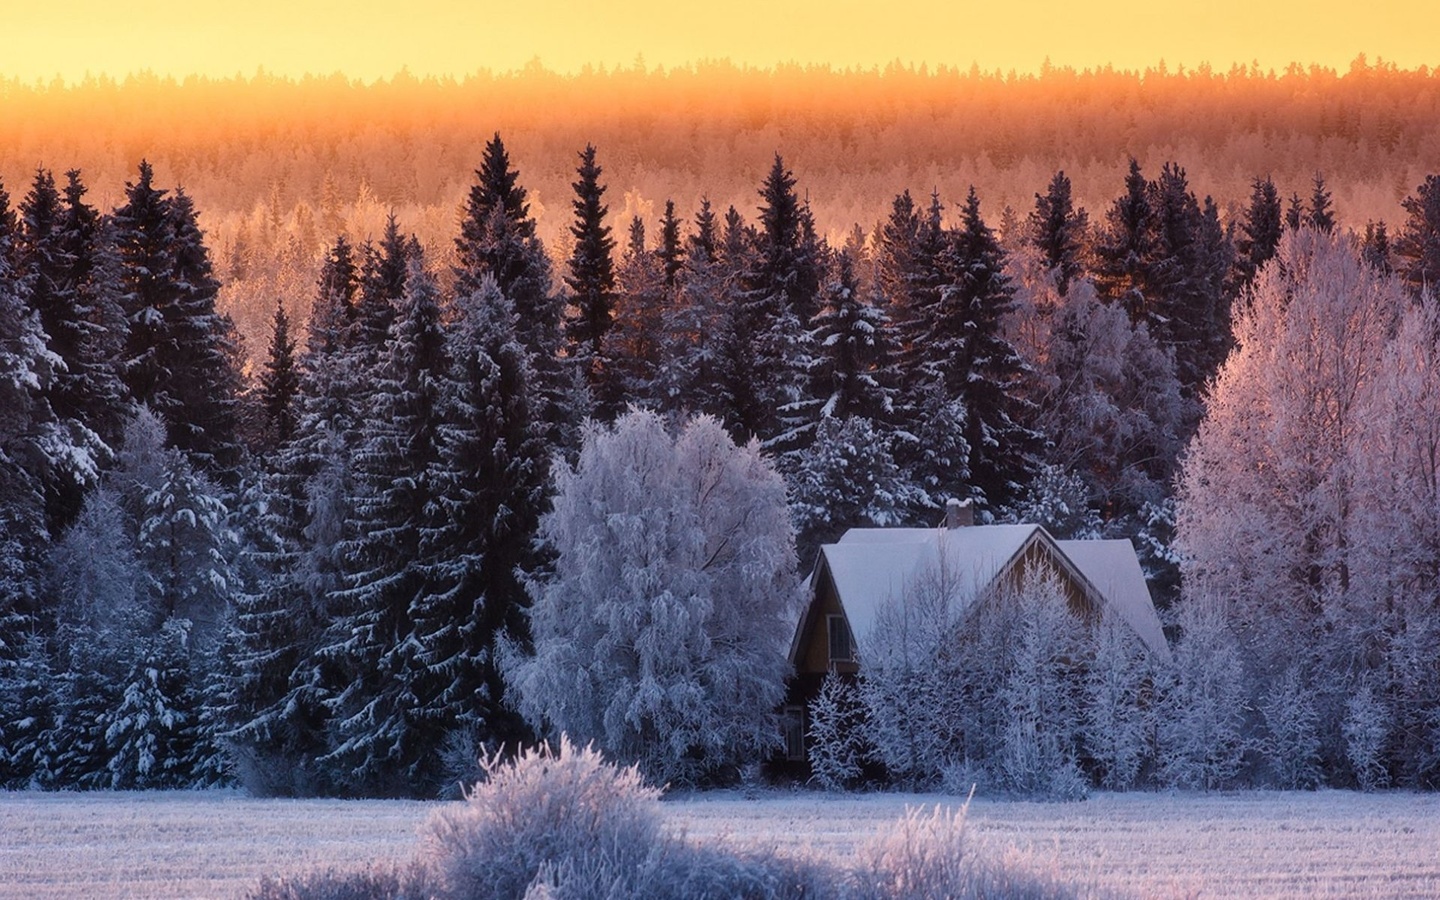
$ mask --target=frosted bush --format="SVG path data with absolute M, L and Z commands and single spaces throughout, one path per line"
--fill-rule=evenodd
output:
M 548 862 L 547 877 L 564 871 L 639 870 L 661 839 L 658 790 L 645 786 L 637 769 L 607 766 L 596 750 L 577 748 L 563 737 L 556 752 L 540 749 L 528 751 L 511 763 L 501 764 L 495 758 L 484 764 L 486 778 L 471 790 L 461 808 L 438 811 L 426 825 L 427 856 L 449 894 L 463 897 L 522 898 Z

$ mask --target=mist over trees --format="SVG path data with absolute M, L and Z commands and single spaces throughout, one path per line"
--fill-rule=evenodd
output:
M 926 632 L 881 651 L 856 684 L 827 688 L 822 721 L 869 720 L 863 742 L 841 729 L 815 770 L 840 785 L 874 772 L 929 785 L 983 773 L 996 790 L 1073 796 L 1089 785 L 1434 785 L 1440 766 L 1437 443 L 1436 326 L 1429 259 L 1437 258 L 1433 175 L 1402 203 L 1398 228 L 1352 231 L 1323 174 L 1248 182 L 1248 203 L 1225 210 L 1174 161 L 1114 167 L 1107 202 L 1085 209 L 1066 171 L 1037 177 L 1022 211 L 992 207 L 979 190 L 894 195 L 876 218 L 833 241 L 819 227 L 805 172 L 777 153 L 757 165 L 745 200 L 614 214 L 605 143 L 555 157 L 572 172 L 569 241 L 546 245 L 524 175 L 498 133 L 486 140 L 457 221 L 434 243 L 392 211 L 371 240 L 331 221 L 314 281 L 298 286 L 249 260 L 227 287 L 189 192 L 162 186 L 144 161 L 108 213 L 87 204 L 83 176 L 38 170 L 18 206 L 0 191 L 0 775 L 6 786 L 144 788 L 239 782 L 261 793 L 434 796 L 467 775 L 475 758 L 566 732 L 640 766 L 650 778 L 704 784 L 730 779 L 775 748 L 794 595 L 819 546 L 854 526 L 934 526 L 950 498 L 972 501 L 979 522 L 1036 521 L 1058 536 L 1131 538 L 1177 641 L 1173 661 L 1145 660 L 1103 625 L 1076 621 L 1043 571 L 976 618 L 931 608 Z M 219 299 L 238 284 L 263 294 L 268 332 L 249 362 Z

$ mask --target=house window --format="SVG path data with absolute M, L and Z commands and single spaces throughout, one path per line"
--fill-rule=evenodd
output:
M 829 639 L 829 658 L 831 662 L 848 662 L 854 659 L 853 643 L 847 621 L 843 615 L 828 615 L 827 620 Z
M 806 757 L 804 734 L 804 707 L 799 705 L 787 705 L 784 710 L 783 722 L 786 759 L 790 761 L 804 761 Z

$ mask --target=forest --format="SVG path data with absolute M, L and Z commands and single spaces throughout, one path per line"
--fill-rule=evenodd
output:
M 477 761 L 567 733 L 660 783 L 710 785 L 742 778 L 777 750 L 790 617 L 817 547 L 853 526 L 936 525 L 949 498 L 971 500 L 980 522 L 1038 522 L 1058 537 L 1127 537 L 1134 542 L 1173 641 L 1173 659 L 1149 659 L 1115 632 L 1067 620 L 1042 572 L 1028 578 L 1008 615 L 938 624 L 984 652 L 958 658 L 942 640 L 919 667 L 872 666 L 856 685 L 831 685 L 811 714 L 820 723 L 850 722 L 811 751 L 817 782 L 836 788 L 882 780 L 1070 797 L 1091 787 L 1434 787 L 1440 777 L 1440 349 L 1432 286 L 1440 269 L 1440 175 L 1416 175 L 1387 223 L 1347 217 L 1321 170 L 1283 186 L 1261 171 L 1223 208 L 1177 161 L 1124 160 L 1109 174 L 1119 192 L 1086 210 L 1066 170 L 1045 173 L 1028 202 L 995 210 L 976 188 L 892 193 L 874 227 L 825 228 L 789 158 L 773 152 L 754 169 L 748 201 L 614 210 L 605 154 L 583 139 L 548 162 L 569 169 L 564 238 L 545 243 L 523 172 L 499 133 L 486 138 L 451 232 L 436 239 L 392 210 L 375 237 L 355 237 L 345 219 L 311 220 L 319 268 L 306 288 L 254 292 L 268 306 L 263 340 L 247 353 L 225 292 L 308 277 L 303 245 L 293 266 L 218 250 L 195 198 L 141 161 L 106 212 L 88 198 L 86 173 L 38 168 L 0 197 L 0 781 L 11 788 L 140 788 L 238 784 L 262 795 L 437 796 L 476 772 Z M 1156 77 L 1279 89 L 1287 80 L 1240 72 Z M 947 738 L 917 749 L 907 735 L 926 720 L 946 722 Z M 1429 76 L 1362 68 L 1328 85 Z M 988 82 L 944 72 L 926 83 L 936 92 Z M 271 223 L 291 237 L 299 205 Z M 418 96 L 459 86 L 408 84 Z
M 1285 195 L 1307 195 L 1314 172 L 1325 173 L 1343 227 L 1360 231 L 1369 221 L 1396 224 L 1400 205 L 1440 156 L 1440 75 L 1361 56 L 1342 72 L 1321 67 L 1123 70 L 1046 67 L 1034 75 L 898 65 L 858 70 L 787 66 L 754 70 L 719 61 L 666 70 L 642 66 L 558 74 L 536 65 L 515 73 L 479 73 L 460 79 L 421 79 L 404 73 L 370 84 L 335 76 L 291 80 L 259 72 L 227 79 L 97 78 L 74 84 L 0 81 L 0 181 L 22 186 L 40 165 L 81 168 L 100 208 L 114 208 L 141 157 L 149 160 L 165 183 L 183 187 L 196 202 L 222 284 L 219 305 L 234 318 L 250 360 L 263 356 L 274 301 L 283 297 L 298 320 L 305 320 L 326 247 L 342 230 L 353 244 L 380 238 L 391 210 L 424 243 L 443 281 L 454 262 L 452 239 L 482 146 L 498 130 L 524 178 L 537 231 L 557 264 L 569 256 L 572 154 L 590 142 L 603 151 L 612 204 L 622 224 L 636 214 L 653 224 L 668 199 L 689 219 L 707 196 L 716 210 L 754 208 L 756 184 L 778 150 L 798 176 L 820 234 L 837 245 L 857 222 L 869 232 L 887 215 L 891 197 L 904 188 L 958 202 L 973 184 L 997 227 L 1007 205 L 1021 218 L 1056 170 L 1071 178 L 1077 206 L 1100 210 L 1118 191 L 1130 156 L 1154 174 L 1166 161 L 1181 161 L 1198 196 L 1212 195 L 1227 221 L 1242 214 L 1254 176 L 1271 177 Z

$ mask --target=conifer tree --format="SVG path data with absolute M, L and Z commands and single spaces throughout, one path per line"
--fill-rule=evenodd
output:
M 536 235 L 535 222 L 530 216 L 526 190 L 519 183 L 519 174 L 512 167 L 505 147 L 498 132 L 486 145 L 476 182 L 469 191 L 456 243 L 458 262 L 455 270 L 457 294 L 463 295 L 477 292 L 486 273 L 492 276 L 503 294 L 515 305 L 522 344 L 542 365 L 549 366 L 559 342 L 560 311 L 551 292 L 551 275 L 549 261 Z
M 610 227 L 603 221 L 609 209 L 601 201 L 606 188 L 598 182 L 603 169 L 595 161 L 596 151 L 593 145 L 588 145 L 580 154 L 581 163 L 577 170 L 579 180 L 571 184 L 577 196 L 572 202 L 575 220 L 569 229 L 576 242 L 570 260 L 570 273 L 565 279 L 575 311 L 566 328 L 572 356 L 588 355 L 591 359 L 589 377 L 593 387 L 597 378 L 603 340 L 613 323 L 615 277 L 612 253 L 614 246 Z
M 50 416 L 43 395 L 51 380 L 54 359 L 48 351 L 39 318 L 26 303 L 26 284 L 17 271 L 15 246 L 16 220 L 7 195 L 0 185 L 0 659 L 17 646 L 24 623 L 37 612 L 41 555 L 49 539 L 44 516 L 43 484 L 39 476 L 48 466 L 40 450 L 42 437 L 50 428 Z
M 759 192 L 762 200 L 755 267 L 746 280 L 743 302 L 743 325 L 753 345 L 752 367 L 747 377 L 754 382 L 757 402 L 753 420 L 741 423 L 747 433 L 780 450 L 795 446 L 795 429 L 804 422 L 802 382 L 810 367 L 810 352 L 804 327 L 816 313 L 822 262 L 820 245 L 808 210 L 795 193 L 795 179 L 778 154 Z
M 278 301 L 272 323 L 272 338 L 264 371 L 261 375 L 261 398 L 267 425 L 267 449 L 273 451 L 286 444 L 295 436 L 296 419 L 295 400 L 300 386 L 295 361 L 295 343 L 289 333 L 289 319 L 285 312 L 283 302 Z
M 420 550 L 430 587 L 414 608 L 415 626 L 428 684 L 421 716 L 431 734 L 466 733 L 485 747 L 514 746 L 529 733 L 506 701 L 500 669 L 501 646 L 528 647 L 528 596 L 524 581 L 540 564 L 533 542 L 543 501 L 549 454 L 535 409 L 529 358 L 516 337 L 515 310 L 491 279 L 485 279 L 480 293 L 459 298 L 451 356 L 452 389 L 446 396 L 438 457 L 433 472 L 437 514 L 420 534 Z
M 1004 272 L 1003 250 L 980 215 L 978 196 L 971 188 L 958 225 L 940 262 L 948 278 L 926 341 L 930 352 L 925 375 L 966 408 L 965 438 L 970 448 L 969 470 L 971 495 L 992 511 L 1014 501 L 1034 474 L 1041 437 L 1023 424 L 1032 405 L 1018 392 L 1025 364 L 1003 334 L 1002 321 L 1014 304 L 1013 291 Z
M 1316 172 L 1313 179 L 1312 195 L 1306 224 L 1324 233 L 1329 233 L 1334 230 L 1335 220 L 1331 200 L 1331 195 L 1325 184 L 1323 173 Z
M 1036 194 L 1035 208 L 1027 219 L 1029 238 L 1040 251 L 1047 267 L 1056 272 L 1056 289 L 1061 297 L 1066 296 L 1070 282 L 1080 274 L 1083 268 L 1082 257 L 1089 218 L 1084 209 L 1076 210 L 1073 205 L 1070 180 L 1063 171 L 1057 171 L 1044 195 Z
M 859 416 L 881 422 L 890 420 L 894 412 L 894 383 L 885 342 L 886 320 L 883 312 L 868 303 L 860 295 L 852 259 L 848 251 L 838 255 L 837 270 L 824 295 L 824 304 L 813 320 L 811 339 L 819 354 L 815 370 L 813 394 L 821 401 L 820 416 L 844 418 Z
M 1290 230 L 1298 230 L 1306 220 L 1306 209 L 1303 201 L 1298 193 L 1293 193 L 1287 206 L 1285 216 L 1286 227 Z
M 356 299 L 359 277 L 350 245 L 342 235 L 337 238 L 322 269 L 303 354 L 298 363 L 295 440 L 279 448 L 275 475 L 255 487 L 260 501 L 249 550 L 262 570 L 260 586 L 237 601 L 226 711 L 227 739 L 233 749 L 243 785 L 259 795 L 300 795 L 338 792 L 343 784 L 329 768 L 317 762 L 328 750 L 329 703 L 343 685 L 336 663 L 320 655 L 324 633 L 340 610 L 334 597 L 341 587 L 343 551 L 356 532 L 351 509 L 355 487 L 353 460 L 362 414 L 356 387 L 361 377 L 353 341 L 358 340 Z
M 171 442 L 194 457 L 209 472 L 231 480 L 239 457 L 236 416 L 238 384 L 232 325 L 214 309 L 218 288 L 191 200 L 181 191 L 170 197 L 153 185 L 153 169 L 142 161 L 137 181 L 126 186 L 126 203 L 115 211 L 123 305 L 129 325 L 123 376 L 136 402 L 148 405 L 164 419 Z
M 77 516 L 84 490 L 96 480 L 100 466 L 107 462 L 111 451 L 102 438 L 88 426 L 81 408 L 87 400 L 83 392 L 91 386 L 86 382 L 90 329 L 81 294 L 73 274 L 89 261 L 90 246 L 74 248 L 88 258 L 83 262 L 72 254 L 65 235 L 65 212 L 52 175 L 47 170 L 39 169 L 20 208 L 14 245 L 17 271 L 29 308 L 37 315 L 51 361 L 51 377 L 35 401 L 47 410 L 52 422 L 41 467 L 35 472 L 44 490 L 48 529 L 57 534 Z
M 1148 288 L 1146 264 L 1153 256 L 1153 234 L 1151 192 L 1137 160 L 1132 157 L 1126 178 L 1124 195 L 1116 199 L 1106 214 L 1106 219 L 1096 244 L 1096 287 L 1107 301 L 1121 304 L 1136 322 L 1147 319 L 1150 299 L 1146 294 Z
M 604 352 L 608 367 L 599 397 L 600 418 L 604 421 L 612 420 L 630 405 L 652 408 L 658 404 L 660 370 L 662 363 L 660 355 L 664 338 L 665 293 L 664 274 L 661 261 L 655 253 L 646 248 L 644 222 L 635 216 L 630 224 L 628 245 L 619 275 L 620 289 L 616 323 L 607 336 Z
M 1272 180 L 1268 177 L 1253 180 L 1251 199 L 1240 225 L 1240 235 L 1236 241 L 1236 280 L 1242 288 L 1251 282 L 1262 265 L 1273 257 L 1284 229 L 1284 214 L 1280 198 Z
M 664 336 L 661 356 L 666 362 L 659 372 L 655 398 L 663 410 L 682 412 L 702 409 L 719 415 L 713 400 L 721 332 L 720 314 L 727 287 L 724 267 L 718 260 L 718 239 L 716 218 L 708 200 L 704 198 L 695 218 L 695 232 L 685 238 L 682 265 L 672 299 L 663 313 Z
M 433 469 L 439 459 L 440 427 L 449 366 L 437 285 L 418 259 L 412 261 L 406 291 L 384 350 L 376 387 L 361 425 L 355 463 L 354 536 L 343 545 L 344 587 L 323 654 L 341 668 L 343 687 L 332 703 L 335 747 L 328 758 L 359 792 L 388 795 L 412 792 L 433 767 L 435 746 L 413 724 L 414 711 L 422 705 L 422 671 L 411 608 L 426 586 L 425 572 L 415 564 L 421 533 L 434 514 Z
M 1367 222 L 1365 231 L 1361 240 L 1361 255 L 1363 260 L 1375 270 L 1383 274 L 1391 274 L 1394 270 L 1392 259 L 1392 247 L 1386 224 L 1383 220 L 1378 222 Z
M 674 201 L 667 199 L 664 213 L 661 220 L 660 243 L 656 253 L 663 266 L 666 288 L 673 290 L 677 285 L 677 280 L 685 262 L 685 254 L 681 240 L 681 224 L 675 213 Z
M 1428 291 L 1435 293 L 1440 282 L 1440 175 L 1431 174 L 1402 203 L 1408 216 L 1393 244 L 1397 270 L 1411 291 L 1418 297 Z

